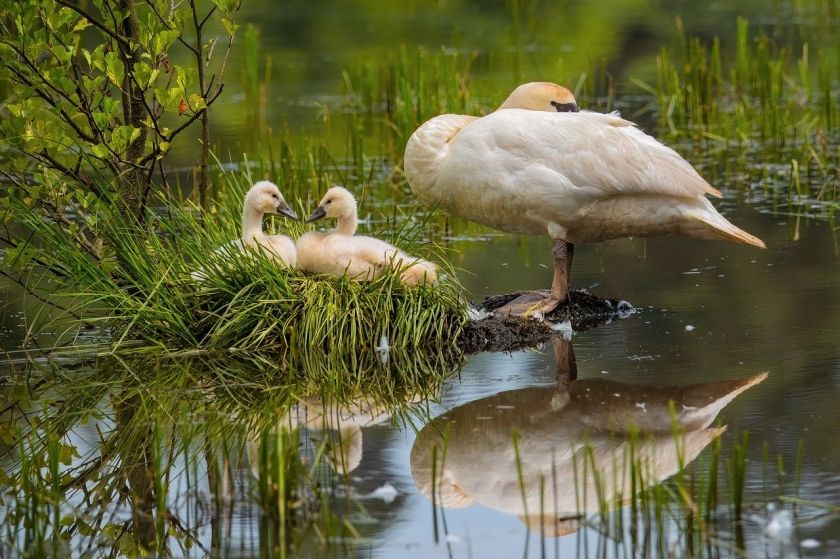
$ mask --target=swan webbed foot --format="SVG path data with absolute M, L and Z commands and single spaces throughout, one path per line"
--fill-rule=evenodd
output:
M 541 317 L 550 313 L 568 300 L 568 296 L 562 297 L 549 290 L 521 291 L 518 296 L 493 312 L 500 314 L 527 317 Z
M 545 290 L 520 292 L 516 297 L 494 312 L 509 315 L 540 318 L 552 312 L 559 306 L 569 301 L 569 279 L 571 271 L 571 265 L 574 252 L 574 245 L 564 240 L 555 238 L 552 249 L 552 253 L 554 260 L 554 271 L 551 289 Z

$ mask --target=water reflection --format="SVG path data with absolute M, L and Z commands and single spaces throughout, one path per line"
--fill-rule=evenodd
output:
M 58 539 L 66 556 L 94 546 L 115 555 L 147 553 L 186 555 L 193 546 L 214 557 L 238 546 L 255 547 L 270 555 L 319 545 L 323 538 L 340 539 L 355 534 L 339 516 L 350 512 L 351 500 L 336 497 L 346 492 L 347 476 L 361 463 L 363 444 L 362 429 L 405 414 L 410 405 L 437 395 L 444 379 L 460 368 L 462 356 L 392 350 L 387 363 L 372 349 L 348 355 L 330 355 L 320 351 L 299 352 L 282 355 L 210 356 L 206 358 L 113 360 L 69 370 L 27 370 L 30 398 L 13 400 L 0 414 L 4 447 L 0 457 L 0 472 L 10 489 L 0 500 L 0 528 L 14 536 L 0 543 L 0 555 L 21 555 L 25 549 L 42 550 Z
M 633 385 L 598 379 L 579 380 L 571 343 L 558 339 L 553 342 L 557 365 L 555 385 L 510 390 L 458 406 L 426 425 L 419 433 L 411 451 L 412 475 L 419 491 L 444 508 L 461 508 L 479 504 L 519 518 L 531 531 L 555 537 L 578 529 L 578 518 L 626 502 L 635 492 L 669 478 L 698 456 L 727 427 L 710 427 L 720 411 L 739 394 L 766 379 L 766 373 L 746 378 L 681 386 Z
M 363 454 L 363 440 L 362 429 L 391 421 L 393 407 L 399 404 L 392 402 L 388 403 L 362 397 L 355 401 L 345 404 L 336 404 L 319 397 L 309 397 L 292 407 L 271 431 L 272 436 L 278 431 L 290 433 L 304 429 L 303 438 L 316 446 L 324 448 L 324 457 L 334 471 L 344 476 L 356 469 L 361 462 Z M 249 460 L 253 476 L 259 477 L 260 444 L 265 444 L 264 433 L 254 435 L 247 447 Z M 415 395 L 411 401 L 421 398 Z

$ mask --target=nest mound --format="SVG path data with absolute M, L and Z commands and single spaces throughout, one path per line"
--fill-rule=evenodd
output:
M 602 298 L 583 291 L 572 291 L 568 302 L 554 310 L 542 320 L 497 314 L 492 313 L 517 297 L 520 293 L 514 293 L 487 297 L 482 307 L 474 307 L 476 318 L 466 323 L 458 341 L 461 349 L 467 353 L 476 353 L 482 351 L 514 351 L 546 342 L 556 335 L 571 335 L 571 331 L 582 331 L 618 319 L 625 318 L 636 312 L 635 308 L 626 301 L 609 298 Z

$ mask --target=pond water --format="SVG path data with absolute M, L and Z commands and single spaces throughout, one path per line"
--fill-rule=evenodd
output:
M 312 388 L 289 386 L 272 358 L 250 362 L 249 357 L 115 361 L 28 362 L 17 352 L 2 368 L 4 470 L 13 471 L 20 457 L 10 438 L 11 426 L 39 421 L 60 423 L 80 455 L 70 457 L 77 474 L 109 448 L 89 479 L 114 502 L 91 502 L 84 492 L 61 489 L 63 512 L 105 530 L 94 538 L 81 527 L 53 553 L 103 553 L 129 534 L 152 545 L 158 539 L 175 555 L 247 556 L 286 552 L 274 542 L 287 536 L 295 541 L 290 556 L 436 557 L 589 556 L 617 557 L 683 555 L 768 557 L 834 557 L 840 554 L 840 257 L 837 232 L 820 207 L 792 205 L 772 181 L 749 185 L 727 165 L 728 152 L 705 156 L 694 151 L 689 157 L 725 194 L 716 205 L 733 223 L 766 241 L 768 250 L 683 238 L 628 239 L 576 247 L 572 286 L 632 302 L 637 313 L 528 351 L 471 355 L 455 362 L 443 357 L 381 352 L 338 365 L 350 376 L 369 367 L 452 373 L 418 393 L 373 390 L 360 381 L 358 394 L 330 394 L 339 403 L 314 398 Z M 351 10 L 342 2 L 246 2 L 242 18 L 258 25 L 273 68 L 267 120 L 306 131 L 325 105 L 341 108 L 339 71 L 356 60 L 374 57 L 397 44 L 493 51 L 509 41 L 508 10 L 503 3 L 442 2 L 433 10 L 420 3 L 366 2 Z M 563 4 L 564 18 L 546 20 L 525 10 L 523 74 L 576 75 L 589 69 L 589 59 L 607 58 L 617 78 L 650 77 L 658 48 L 673 36 L 673 17 L 682 15 L 687 32 L 706 37 L 732 28 L 739 13 L 775 26 L 792 8 L 786 3 L 749 2 L 738 6 L 677 2 L 669 11 L 654 3 L 616 2 Z M 744 433 L 748 431 L 743 518 L 703 540 L 704 549 L 692 549 L 691 524 L 677 514 L 647 524 L 644 541 L 635 540 L 630 506 L 600 513 L 593 500 L 615 501 L 609 483 L 594 489 L 580 470 L 588 460 L 607 478 L 623 480 L 628 452 L 656 458 L 644 484 L 658 484 L 678 472 L 678 461 L 694 462 L 699 478 L 710 471 L 715 440 L 720 442 L 720 470 L 732 469 Z M 449 234 L 432 233 L 459 270 L 458 278 L 472 299 L 551 284 L 549 240 L 501 234 L 455 222 Z M 27 331 L 40 306 L 5 280 L 0 286 L 4 306 L 1 349 L 12 352 L 25 340 L 47 346 L 59 333 Z M 249 149 L 241 131 L 246 121 L 241 89 L 233 77 L 216 127 L 221 151 Z M 7 553 L 28 540 L 9 494 L 0 521 Z M 673 400 L 689 434 L 675 453 L 668 400 Z M 328 515 L 333 523 L 300 530 L 289 518 Z M 124 498 L 125 482 L 151 486 L 143 502 Z M 294 506 L 272 508 L 282 487 L 298 487 Z M 283 479 L 274 452 L 302 465 Z M 751 166 L 784 164 L 759 151 L 746 157 Z M 475 79 L 506 85 L 513 80 L 488 69 Z M 727 517 L 730 482 L 721 482 L 720 516 Z M 163 509 L 171 529 L 164 535 L 149 511 Z M 174 165 L 190 165 L 192 148 L 181 146 Z M 364 211 L 388 213 L 394 201 L 371 204 Z M 42 503 L 47 516 L 54 510 L 48 487 Z M 377 201 L 394 191 L 373 185 Z M 734 382 L 767 373 L 747 387 Z M 645 103 L 629 98 L 616 101 L 637 108 Z M 275 425 L 284 425 L 292 434 L 276 436 Z M 86 515 L 101 509 L 98 526 Z M 630 424 L 642 431 L 635 441 Z

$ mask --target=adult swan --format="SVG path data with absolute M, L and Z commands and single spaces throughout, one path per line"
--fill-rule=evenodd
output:
M 548 313 L 567 300 L 573 244 L 584 242 L 596 242 L 623 237 L 679 233 L 700 238 L 729 240 L 764 248 L 764 242 L 733 225 L 716 211 L 704 195 L 721 196 L 681 156 L 617 115 L 580 111 L 570 90 L 552 83 L 538 82 L 519 85 L 496 111 L 483 117 L 449 114 L 433 117 L 414 132 L 406 146 L 404 169 L 409 186 L 420 199 L 464 218 L 507 232 L 549 236 L 553 239 L 554 275 L 550 291 L 528 292 L 503 309 L 514 314 Z

